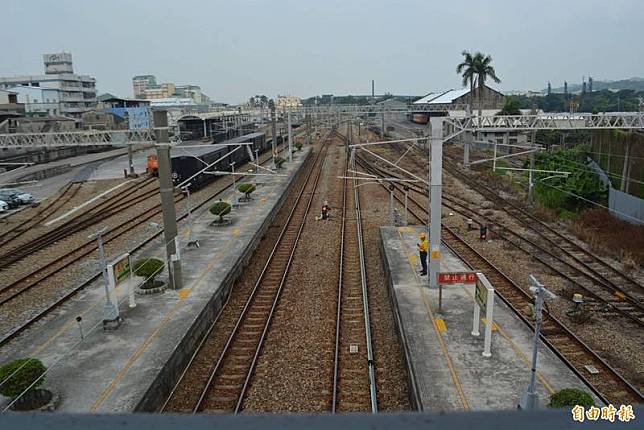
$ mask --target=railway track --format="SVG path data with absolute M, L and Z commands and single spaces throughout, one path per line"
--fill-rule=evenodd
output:
M 486 225 L 488 230 L 534 258 L 569 282 L 572 287 L 568 299 L 572 300 L 573 293 L 580 292 L 587 298 L 586 305 L 588 309 L 602 313 L 606 316 L 621 315 L 640 326 L 644 326 L 644 308 L 642 301 L 644 290 L 634 281 L 624 274 L 622 276 L 630 287 L 620 286 L 603 276 L 597 276 L 598 271 L 587 262 L 601 262 L 602 260 L 579 246 L 569 239 L 565 242 L 557 242 L 540 231 L 515 213 L 523 213 L 524 217 L 531 215 L 515 205 L 499 196 L 492 190 L 486 187 L 487 191 L 484 195 L 492 201 L 496 195 L 497 208 L 503 210 L 514 220 L 518 219 L 521 226 L 528 229 L 528 233 L 516 231 L 507 221 L 489 218 L 481 214 L 480 207 L 475 203 L 443 191 L 443 205 L 453 211 L 482 225 Z M 369 168 L 375 173 L 398 177 L 396 173 L 371 164 Z M 411 184 L 410 189 L 423 197 L 427 196 L 427 187 Z M 576 246 L 579 257 L 571 260 L 566 248 Z M 534 217 L 534 222 L 539 223 L 559 235 L 561 234 Z M 605 270 L 619 271 L 604 262 Z M 469 185 L 478 190 L 479 184 L 470 182 Z M 508 206 L 515 209 L 509 211 Z
M 331 412 L 359 412 L 370 411 L 375 414 L 378 409 L 369 307 L 366 267 L 365 263 L 359 193 L 354 180 L 344 179 L 343 190 L 342 226 L 337 304 L 334 364 Z M 350 176 L 349 171 L 348 155 L 345 170 L 346 176 Z
M 617 371 L 563 324 L 546 310 L 543 315 L 543 319 L 540 338 L 603 402 L 617 404 L 644 403 L 644 396 Z M 442 237 L 445 245 L 474 270 L 483 272 L 494 285 L 496 293 L 525 324 L 534 330 L 534 321 L 531 308 L 533 298 L 499 269 L 471 246 L 452 229 L 442 225 Z M 407 196 L 411 206 L 407 210 L 420 224 L 426 225 L 428 221 L 427 209 L 414 198 Z M 395 191 L 394 198 L 404 205 L 404 191 L 400 185 L 394 184 Z
M 22 306 L 18 301 L 23 293 L 36 287 L 50 288 L 46 281 L 51 277 L 87 256 L 96 251 L 94 242 L 93 243 L 86 248 L 76 250 L 70 254 L 64 255 L 48 265 L 4 287 L 0 293 L 0 314 L 7 315 Z M 45 308 L 37 312 L 6 335 L 0 339 L 0 347 L 3 346 L 81 291 L 101 276 L 100 272 L 71 289 L 55 300 Z M 142 217 L 126 221 L 108 231 L 103 237 L 106 244 L 122 236 L 161 213 L 160 205 L 153 210 L 147 211 Z M 219 185 L 213 193 L 192 208 L 193 212 L 211 202 L 234 184 L 232 180 L 225 179 L 214 182 Z M 164 233 L 161 230 L 131 249 L 130 253 L 137 251 Z M 268 153 L 259 157 L 264 163 L 270 158 Z M 186 197 L 178 193 L 175 197 L 175 203 Z M 176 218 L 180 220 L 186 218 L 187 213 Z
M 207 366 L 200 368 L 200 379 L 199 396 L 191 406 L 192 412 L 240 412 L 243 408 L 244 397 L 249 385 L 290 268 L 295 251 L 315 194 L 326 156 L 328 145 L 324 145 L 307 171 L 304 184 L 299 192 L 259 277 L 246 300 L 239 305 L 240 309 L 232 309 L 236 316 L 227 326 L 217 328 L 226 332 L 226 341 L 215 362 L 211 357 Z M 161 410 L 165 411 L 190 368 L 195 365 L 200 352 L 209 341 L 219 319 L 219 315 L 209 329 Z M 229 306 L 227 302 L 220 314 Z
M 591 274 L 597 282 L 609 288 L 623 296 L 630 297 L 635 301 L 641 303 L 644 298 L 644 286 L 640 283 L 591 252 L 590 252 L 568 237 L 542 221 L 524 209 L 510 201 L 500 196 L 486 185 L 470 177 L 459 170 L 453 163 L 443 163 L 446 170 L 453 176 L 478 190 L 487 198 L 499 204 L 509 215 L 527 228 L 532 230 L 544 238 L 551 246 L 556 248 L 575 261 Z
M 124 210 L 153 196 L 158 193 L 158 187 L 138 193 L 155 182 L 155 178 L 146 178 L 120 190 L 119 193 L 108 198 L 84 212 L 75 216 L 64 223 L 33 239 L 11 250 L 0 257 L 0 270 L 20 261 L 31 254 L 38 252 L 92 226 L 97 224 L 119 213 Z
M 17 239 L 30 229 L 46 220 L 50 216 L 72 199 L 81 188 L 81 183 L 70 183 L 52 200 L 48 204 L 41 208 L 32 216 L 20 222 L 11 228 L 3 232 L 2 239 L 0 242 L 0 247 L 5 247 L 11 242 Z

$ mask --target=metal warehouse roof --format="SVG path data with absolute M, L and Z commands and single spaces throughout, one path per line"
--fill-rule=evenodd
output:
M 461 89 L 451 89 L 447 91 L 440 93 L 432 93 L 414 102 L 414 104 L 449 104 L 454 102 L 454 100 L 465 95 L 469 93 L 469 88 L 463 88 Z

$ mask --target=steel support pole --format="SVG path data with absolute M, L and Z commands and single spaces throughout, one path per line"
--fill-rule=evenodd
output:
M 291 111 L 289 110 L 287 115 L 288 127 L 288 142 L 289 162 L 292 162 L 292 130 L 291 115 Z
M 272 136 L 272 152 L 273 168 L 275 168 L 275 159 L 277 148 L 277 142 L 276 144 L 277 137 L 277 133 L 276 116 L 275 107 L 271 105 L 271 114 Z
M 174 289 L 182 289 L 182 271 L 176 245 L 177 231 L 176 212 L 174 198 L 174 188 L 171 176 L 170 149 L 168 138 L 167 115 L 166 111 L 154 111 L 154 125 L 157 141 L 157 151 L 159 178 L 164 228 L 164 236 L 166 251 L 166 260 L 170 275 L 169 280 L 170 287 Z
M 385 138 L 386 131 L 385 126 L 385 115 L 384 110 L 382 111 L 381 122 L 382 135 L 383 141 Z
M 429 272 L 428 279 L 430 287 L 438 287 L 438 274 L 440 270 L 441 219 L 442 179 L 442 170 L 443 120 L 441 117 L 433 117 L 430 119 L 431 127 L 431 133 L 430 148 L 431 158 L 429 174 L 430 192 L 429 190 L 430 206 L 430 215 L 429 236 L 430 240 L 429 259 Z
M 628 175 L 628 169 L 630 161 L 630 142 L 627 140 L 625 144 L 625 153 L 623 162 L 623 166 L 620 187 L 620 191 L 625 193 L 627 189 Z
M 536 150 L 536 131 L 532 131 L 532 140 L 531 144 L 533 151 L 529 155 L 529 167 L 530 169 L 529 174 L 528 197 L 528 204 L 532 206 L 534 199 L 534 173 L 533 171 L 535 167 L 535 154 L 534 150 Z
M 129 170 L 129 174 L 133 176 L 135 173 L 133 162 L 133 148 L 132 144 L 128 144 L 128 160 Z

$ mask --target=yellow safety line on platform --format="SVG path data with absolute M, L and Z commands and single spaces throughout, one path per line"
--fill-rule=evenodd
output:
M 523 351 L 513 340 L 510 335 L 506 332 L 495 322 L 493 322 L 493 329 L 495 325 L 499 334 L 509 342 L 512 348 L 515 352 L 521 359 L 527 367 L 527 368 L 531 368 L 531 359 Z M 555 391 L 544 375 L 537 369 L 537 377 L 539 380 L 550 394 L 554 394 Z M 466 287 L 462 285 L 461 288 L 463 288 L 470 297 L 474 300 L 474 294 Z M 485 317 L 480 319 L 485 320 Z
M 42 344 L 31 351 L 29 355 L 31 356 L 39 354 L 41 352 L 55 340 L 64 333 L 67 329 L 76 324 L 76 317 L 67 320 L 60 329 L 56 332 Z M 96 301 L 85 310 L 80 313 L 80 316 L 85 316 L 91 311 L 98 305 L 102 305 L 104 302 L 104 297 Z M 165 250 L 162 248 L 153 254 L 153 257 L 160 257 Z M 189 232 L 187 229 L 180 237 L 185 240 L 189 236 Z M 118 293 L 122 285 L 118 285 L 115 289 L 118 298 Z
M 173 307 L 165 316 L 154 331 L 150 334 L 134 353 L 130 357 L 125 364 L 91 407 L 89 412 L 95 413 L 100 406 L 109 396 L 117 385 L 123 378 L 138 359 L 157 336 L 160 332 L 176 313 L 184 302 L 187 293 L 184 297 L 179 296 L 177 303 Z M 191 284 L 195 285 L 194 289 L 198 288 L 205 275 L 211 271 L 214 266 L 218 261 L 218 257 L 225 251 L 228 252 L 228 245 L 235 240 L 229 239 L 224 243 L 219 251 L 214 255 L 210 264 L 200 271 L 198 277 Z M 249 215 L 254 217 L 261 206 L 257 205 Z
M 76 322 L 76 317 L 67 320 L 58 331 L 57 331 L 51 336 L 42 344 L 34 349 L 28 354 L 31 356 L 36 355 L 40 353 L 55 340 L 63 334 L 70 326 L 75 326 Z M 85 316 L 98 305 L 102 305 L 104 303 L 104 299 L 100 299 L 91 305 L 85 310 L 80 313 L 80 316 Z M 182 242 L 189 236 L 189 232 L 187 228 L 181 236 Z M 155 257 L 160 257 L 164 251 L 163 247 L 157 252 L 152 255 Z M 117 286 L 115 290 L 116 290 L 117 294 L 121 286 Z M 262 197 L 262 201 L 266 201 L 266 197 Z
M 470 410 L 470 406 L 455 368 L 436 322 L 433 312 L 429 303 L 415 267 L 411 264 L 410 257 L 407 260 L 417 282 L 417 287 L 421 295 L 424 304 L 429 316 L 438 339 L 440 348 L 445 358 L 447 364 L 454 384 L 461 401 L 464 410 Z M 402 232 L 397 229 L 401 242 L 406 248 L 410 248 L 402 235 Z M 409 257 L 416 255 L 412 253 L 408 253 Z

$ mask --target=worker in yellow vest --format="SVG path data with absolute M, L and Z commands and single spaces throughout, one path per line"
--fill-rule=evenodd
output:
M 427 258 L 428 254 L 429 242 L 426 237 L 426 235 L 424 232 L 420 234 L 420 243 L 417 243 L 417 247 L 419 252 L 421 263 L 422 269 L 420 273 L 421 277 L 427 275 Z

